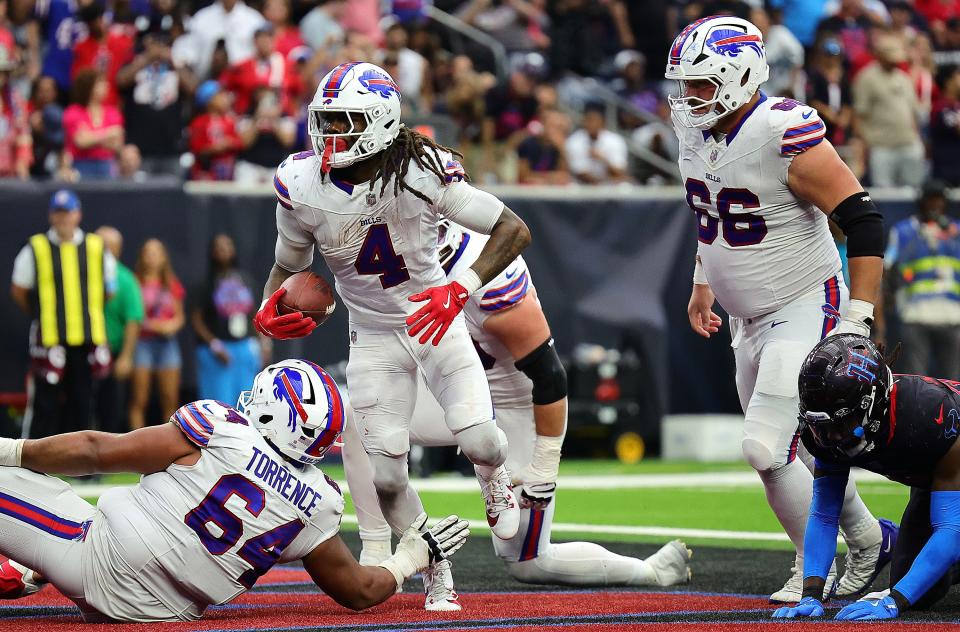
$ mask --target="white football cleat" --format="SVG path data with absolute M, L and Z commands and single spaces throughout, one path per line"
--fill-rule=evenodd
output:
M 770 603 L 781 603 L 783 604 L 799 602 L 802 597 L 803 591 L 803 561 L 801 557 L 797 556 L 794 564 L 791 570 L 792 574 L 783 587 L 771 595 L 769 599 Z M 823 601 L 825 602 L 833 596 L 837 586 L 837 575 L 836 562 L 834 561 L 831 565 L 824 588 Z
M 503 540 L 509 540 L 518 534 L 520 523 L 520 511 L 518 502 L 511 485 L 510 477 L 505 467 L 501 464 L 494 472 L 489 481 L 485 480 L 478 471 L 477 476 L 485 502 L 487 522 L 495 536 Z
M 442 559 L 422 572 L 425 596 L 425 610 L 430 611 L 445 612 L 458 611 L 462 610 L 458 595 L 454 589 L 451 561 Z
M 689 561 L 692 556 L 692 551 L 679 539 L 668 542 L 655 553 L 644 560 L 654 572 L 657 586 L 665 587 L 688 583 L 692 577 L 692 571 L 689 565 Z
M 892 551 L 896 543 L 899 532 L 898 526 L 887 519 L 879 519 L 880 539 L 871 546 L 861 549 L 855 549 L 848 544 L 848 552 L 845 558 L 845 572 L 840 578 L 836 593 L 837 598 L 855 598 L 868 591 L 872 584 L 882 571 L 892 561 Z

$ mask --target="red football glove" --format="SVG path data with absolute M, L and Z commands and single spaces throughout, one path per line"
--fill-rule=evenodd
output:
M 285 294 L 286 290 L 281 287 L 266 300 L 253 319 L 254 325 L 259 332 L 271 338 L 283 340 L 303 337 L 311 333 L 318 325 L 312 318 L 303 316 L 302 312 L 294 312 L 282 315 L 278 315 L 277 304 L 280 298 Z
M 468 291 L 459 283 L 455 281 L 447 285 L 430 288 L 421 293 L 410 296 L 408 300 L 414 302 L 430 301 L 407 319 L 406 324 L 410 327 L 408 333 L 412 337 L 426 329 L 423 335 L 419 339 L 420 344 L 424 344 L 433 336 L 432 345 L 437 346 L 456 316 L 463 308 L 469 296 Z

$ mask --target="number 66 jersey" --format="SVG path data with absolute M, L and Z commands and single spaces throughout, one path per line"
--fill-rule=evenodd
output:
M 791 99 L 768 97 L 761 92 L 759 101 L 725 137 L 715 138 L 709 131 L 687 128 L 674 118 L 674 127 L 680 140 L 679 164 L 685 187 L 687 204 L 694 210 L 698 223 L 698 253 L 707 279 L 719 303 L 732 316 L 751 319 L 775 311 L 817 288 L 840 271 L 841 262 L 825 215 L 813 205 L 794 196 L 787 184 L 788 169 L 796 156 L 823 141 L 825 126 L 814 109 Z

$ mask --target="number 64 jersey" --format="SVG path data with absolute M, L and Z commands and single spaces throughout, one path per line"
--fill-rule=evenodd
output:
M 811 203 L 796 198 L 787 185 L 787 172 L 794 157 L 823 141 L 824 125 L 814 109 L 791 99 L 768 97 L 761 92 L 760 99 L 735 128 L 718 140 L 708 131 L 687 128 L 674 118 L 674 126 L 680 141 L 679 163 L 689 206 L 695 211 L 698 223 L 698 253 L 707 279 L 720 304 L 733 317 L 752 318 L 771 313 L 819 287 L 842 268 L 826 216 Z
M 411 161 L 405 179 L 407 185 L 423 194 L 430 203 L 403 189 L 396 196 L 392 179 L 381 194 L 382 181 L 355 185 L 338 180 L 332 172 L 321 178 L 320 162 L 312 151 L 291 155 L 279 167 L 274 181 L 278 202 L 276 264 L 294 273 L 310 266 L 315 243 L 335 278 L 336 290 L 349 311 L 351 322 L 391 328 L 403 328 L 407 317 L 423 305 L 409 301 L 408 297 L 429 288 L 448 284 L 437 255 L 437 227 L 438 213 L 488 235 L 502 212 L 503 204 L 493 196 L 470 186 L 460 163 L 448 152 L 437 152 L 436 158 L 443 169 L 444 181 Z

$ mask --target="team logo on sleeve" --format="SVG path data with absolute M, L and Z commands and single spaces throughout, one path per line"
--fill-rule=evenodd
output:
M 466 179 L 466 173 L 460 162 L 456 160 L 448 160 L 445 167 L 445 180 L 447 184 L 457 181 L 462 181 Z
M 389 99 L 392 95 L 396 95 L 399 100 L 400 94 L 398 85 L 387 76 L 374 70 L 366 70 L 359 78 L 360 83 L 368 90 L 380 95 L 383 99 Z
M 761 47 L 761 40 L 759 36 L 745 33 L 739 30 L 726 28 L 714 30 L 708 36 L 705 43 L 708 48 L 717 54 L 729 57 L 738 57 L 745 47 L 752 50 L 759 56 L 763 58 L 763 51 Z
M 309 392 L 310 384 L 300 372 L 287 368 L 282 368 L 273 378 L 273 393 L 275 398 L 286 403 L 289 407 L 288 424 L 292 430 L 296 430 L 296 424 L 298 417 L 302 423 L 308 420 L 308 415 L 302 403 L 314 403 L 313 394 Z

